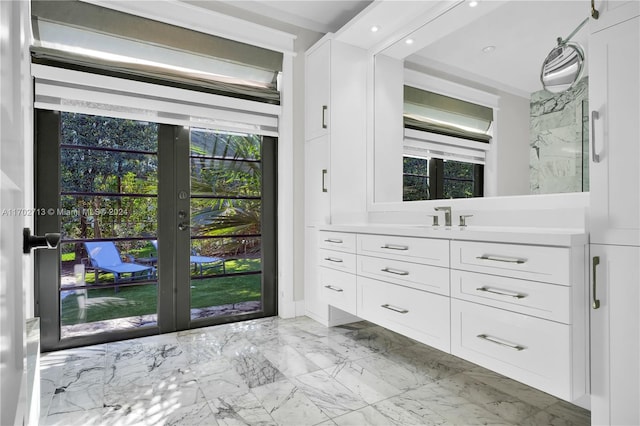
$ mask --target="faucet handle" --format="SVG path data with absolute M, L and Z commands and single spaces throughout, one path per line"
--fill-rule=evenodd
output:
M 436 215 L 427 215 L 431 217 L 432 217 L 432 226 L 439 226 L 439 217 L 436 213 Z
M 474 216 L 472 215 L 460 215 L 459 220 L 459 226 L 462 227 L 466 227 L 466 218 Z

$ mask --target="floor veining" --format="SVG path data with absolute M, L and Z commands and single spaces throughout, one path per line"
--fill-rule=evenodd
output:
M 590 425 L 590 416 L 588 411 L 490 371 L 367 322 L 328 328 L 306 317 L 285 320 L 273 317 L 44 354 L 41 359 L 41 425 L 333 425 Z

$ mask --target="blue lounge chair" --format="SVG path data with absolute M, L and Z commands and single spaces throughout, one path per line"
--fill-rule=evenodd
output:
M 225 265 L 226 259 L 221 257 L 217 257 L 203 256 L 192 254 L 190 257 L 190 263 L 194 265 L 194 271 L 198 271 L 200 276 L 203 274 L 203 265 L 208 264 L 220 264 L 223 274 L 226 274 L 226 267 Z M 151 242 L 154 247 L 158 251 L 158 240 L 152 240 Z
M 113 273 L 115 283 L 120 282 L 123 274 L 131 274 L 131 278 L 137 273 L 146 272 L 147 277 L 150 277 L 155 268 L 151 266 L 134 263 L 126 263 L 122 261 L 120 254 L 114 243 L 110 241 L 102 241 L 100 242 L 85 242 L 84 245 L 88 255 L 91 265 L 95 271 L 95 283 L 98 284 L 98 275 L 101 270 L 107 272 Z

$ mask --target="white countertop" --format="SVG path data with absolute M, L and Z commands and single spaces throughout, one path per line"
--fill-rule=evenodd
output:
M 367 224 L 341 224 L 319 225 L 318 229 L 329 231 L 368 234 L 378 234 L 430 238 L 454 240 L 479 241 L 552 246 L 576 246 L 588 244 L 588 235 L 583 229 L 561 228 L 496 227 L 469 226 L 462 228 L 458 226 L 446 227 L 442 226 L 436 227 L 424 225 L 390 224 L 371 223 Z

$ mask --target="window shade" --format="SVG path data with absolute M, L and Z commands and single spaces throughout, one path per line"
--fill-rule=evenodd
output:
M 486 152 L 489 148 L 488 144 L 475 141 L 462 141 L 458 138 L 411 129 L 405 129 L 403 148 L 404 155 L 420 158 L 440 158 L 446 160 L 452 160 L 477 164 L 485 164 L 486 158 Z
M 152 84 L 60 68 L 34 64 L 31 71 L 35 79 L 35 108 L 79 113 L 211 129 L 221 131 L 272 136 L 278 136 L 278 119 L 281 106 L 171 87 L 163 87 Z
M 491 127 L 493 119 L 493 109 L 483 106 L 405 85 L 404 90 L 404 124 L 406 128 L 414 129 L 476 141 L 487 142 L 491 141 Z
M 282 53 L 206 34 L 78 1 L 32 1 L 32 15 L 35 43 L 32 49 L 34 62 L 46 64 L 54 61 L 78 67 L 86 67 L 105 72 L 125 72 L 138 76 L 158 79 L 180 84 L 193 84 L 216 93 L 274 103 L 280 102 L 277 84 L 278 76 L 282 69 Z

